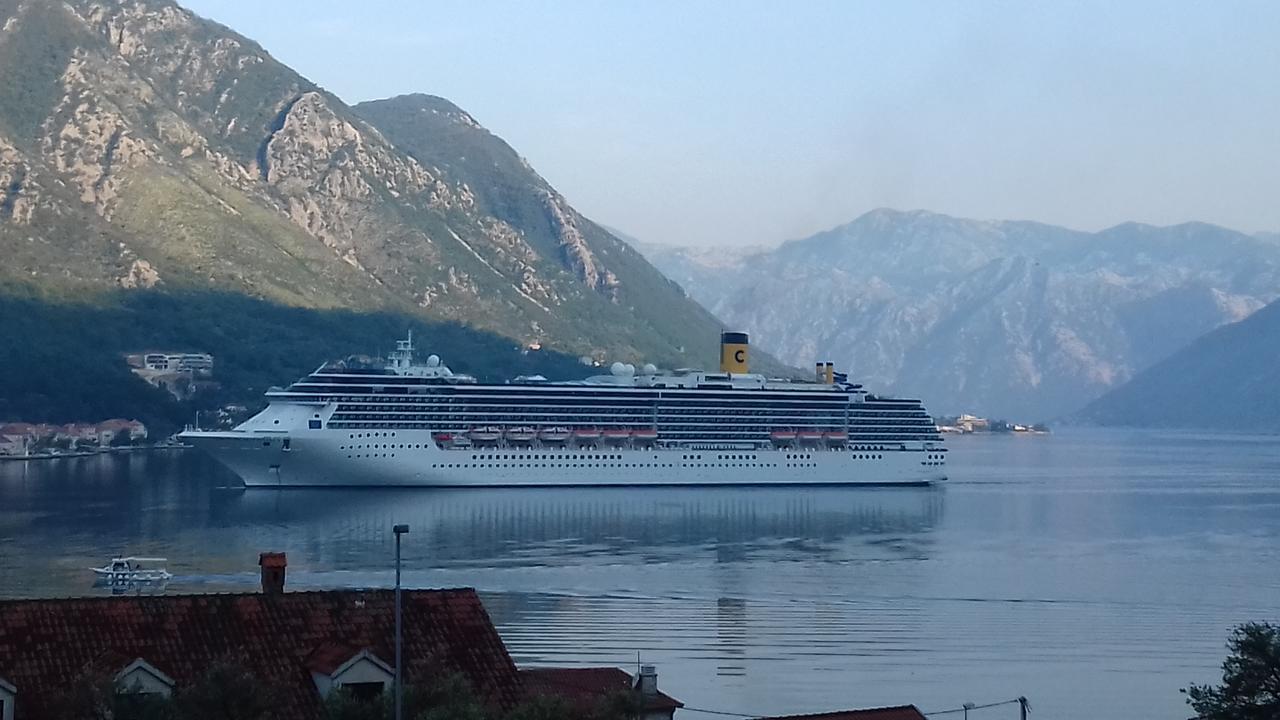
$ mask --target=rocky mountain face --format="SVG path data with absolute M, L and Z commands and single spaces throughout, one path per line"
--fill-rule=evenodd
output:
M 1205 428 L 1251 431 L 1280 431 L 1280 324 L 1280 302 L 1274 302 L 1241 321 L 1218 328 L 1142 372 L 1128 382 L 1091 403 L 1076 416 L 1076 420 L 1095 424 L 1152 427 Z
M 122 287 L 232 290 L 291 305 L 394 310 L 461 323 L 583 354 L 673 362 L 713 359 L 719 323 L 629 247 L 578 213 L 512 150 L 463 111 L 438 98 L 415 96 L 351 107 L 275 60 L 254 42 L 164 0 L 0 0 L 0 214 L 0 285 L 34 287 L 47 296 L 84 298 Z
M 1029 421 L 1055 418 L 1076 410 L 1219 325 L 1240 320 L 1280 295 L 1280 244 L 1218 227 L 1197 223 L 1161 228 L 1129 223 L 1093 234 L 1028 222 L 984 222 L 928 213 L 876 210 L 840 227 L 763 252 L 645 247 L 648 258 L 726 322 L 754 333 L 755 340 L 783 360 L 804 367 L 819 358 L 833 360 L 874 389 L 923 397 L 936 412 L 975 412 Z

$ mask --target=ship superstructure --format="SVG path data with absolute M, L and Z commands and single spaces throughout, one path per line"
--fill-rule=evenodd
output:
M 614 363 L 608 373 L 573 382 L 552 382 L 540 377 L 522 377 L 503 384 L 487 384 L 451 371 L 433 354 L 421 365 L 414 363 L 412 338 L 400 341 L 383 368 L 322 367 L 287 388 L 267 392 L 268 408 L 230 432 L 186 431 L 181 437 L 212 453 L 251 486 L 468 486 L 571 485 L 928 484 L 945 479 L 945 447 L 933 421 L 918 400 L 878 397 L 853 384 L 830 363 L 818 363 L 812 382 L 775 379 L 748 372 L 746 334 L 722 333 L 720 371 L 685 369 L 671 371 Z

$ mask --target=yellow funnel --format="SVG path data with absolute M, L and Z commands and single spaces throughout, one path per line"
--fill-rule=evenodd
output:
M 721 341 L 720 368 L 721 372 L 743 374 L 748 373 L 748 346 L 748 334 L 740 332 L 721 332 Z

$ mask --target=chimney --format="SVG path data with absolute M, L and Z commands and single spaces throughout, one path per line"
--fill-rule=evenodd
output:
M 264 595 L 276 595 L 284 593 L 284 589 L 287 561 L 285 552 L 262 552 L 259 558 L 259 564 L 261 568 L 261 587 Z
M 653 665 L 641 665 L 637 679 L 635 689 L 638 690 L 643 697 L 651 697 L 657 695 L 657 678 L 656 667 Z

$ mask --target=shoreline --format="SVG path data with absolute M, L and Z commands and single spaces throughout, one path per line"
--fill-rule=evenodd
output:
M 113 454 L 126 454 L 136 452 L 186 450 L 194 448 L 189 445 L 178 444 L 176 445 L 145 445 L 70 451 L 51 453 L 40 453 L 24 455 L 0 455 L 0 461 L 21 462 L 43 460 L 71 459 Z

